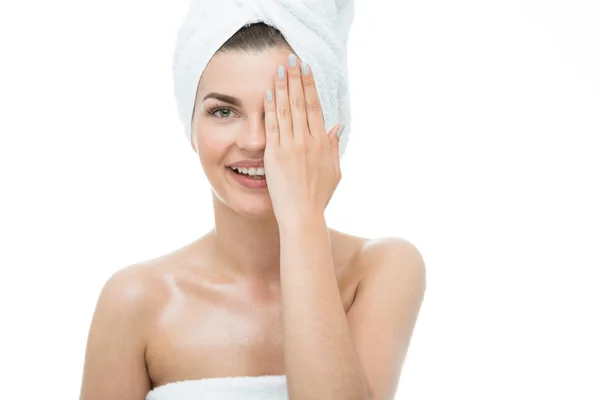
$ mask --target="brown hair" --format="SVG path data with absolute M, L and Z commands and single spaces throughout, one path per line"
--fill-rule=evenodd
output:
M 289 48 L 293 53 L 293 50 L 286 40 L 283 35 L 278 29 L 263 22 L 248 24 L 241 28 L 220 47 L 216 54 L 229 51 L 241 50 L 246 51 L 260 51 L 267 50 L 273 47 L 284 47 Z

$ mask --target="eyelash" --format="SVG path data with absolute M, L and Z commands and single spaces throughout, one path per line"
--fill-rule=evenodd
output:
M 207 112 L 207 114 L 214 116 L 217 111 L 223 110 L 227 110 L 233 112 L 231 113 L 235 113 L 235 110 L 232 108 L 228 106 L 224 105 L 215 105 L 205 112 Z M 215 118 L 224 119 L 231 119 L 228 117 L 217 117 Z

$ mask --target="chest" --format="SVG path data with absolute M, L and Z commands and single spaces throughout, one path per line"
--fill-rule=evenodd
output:
M 172 298 L 157 314 L 155 323 L 149 335 L 146 352 L 146 361 L 148 372 L 154 387 L 175 381 L 199 379 L 214 377 L 239 376 L 284 375 L 284 311 L 278 293 L 272 293 L 267 300 L 257 300 L 231 291 L 214 291 L 209 295 L 198 296 L 182 293 Z M 355 282 L 343 282 L 340 286 L 340 294 L 345 311 L 348 311 L 353 301 L 356 288 Z

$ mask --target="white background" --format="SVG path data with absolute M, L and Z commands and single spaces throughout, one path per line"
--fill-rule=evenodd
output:
M 597 1 L 506 0 L 502 1 L 358 1 L 349 44 L 353 126 L 348 149 L 341 162 L 344 176 L 325 214 L 332 228 L 367 237 L 401 236 L 418 246 L 426 262 L 428 287 L 398 388 L 398 399 L 600 399 L 600 296 L 599 292 L 600 244 L 600 7 Z M 175 35 L 187 9 L 188 0 L 12 1 L 0 3 L 0 222 L 2 398 L 17 399 L 77 399 L 89 326 L 99 292 L 106 279 L 119 268 L 170 252 L 199 237 L 213 226 L 210 189 L 194 152 L 185 141 L 172 93 L 171 66 Z

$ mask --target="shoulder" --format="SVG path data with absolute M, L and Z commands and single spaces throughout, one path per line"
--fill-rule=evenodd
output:
M 99 296 L 98 305 L 124 317 L 133 317 L 134 321 L 143 324 L 148 323 L 166 291 L 166 283 L 165 268 L 158 261 L 145 261 L 120 268 L 111 274 L 104 284 Z
M 348 323 L 361 363 L 364 367 L 365 372 L 373 398 L 392 398 L 395 391 L 420 309 L 425 289 L 425 270 L 423 258 L 416 246 L 407 240 L 395 237 L 389 237 L 366 242 L 357 258 L 362 273 L 354 302 L 348 313 Z
M 359 256 L 364 257 L 375 257 L 387 255 L 401 255 L 407 257 L 416 257 L 422 259 L 421 253 L 417 246 L 407 239 L 399 237 L 382 237 L 384 238 L 370 239 L 366 239 L 363 244 Z
M 81 391 L 81 399 L 102 398 L 142 398 L 150 388 L 149 377 L 146 370 L 145 357 L 148 329 L 154 315 L 155 290 L 156 286 L 152 279 L 148 265 L 140 264 L 125 267 L 113 273 L 104 284 L 98 297 L 88 334 Z M 112 351 L 105 351 L 108 347 Z
M 148 317 L 151 310 L 155 291 L 159 287 L 158 282 L 148 265 L 142 264 L 134 264 L 122 268 L 112 273 L 103 286 L 98 299 L 98 303 L 97 307 L 100 312 L 110 312 L 116 314 L 120 314 L 124 317 L 131 317 L 135 316 L 136 320 L 140 320 L 144 317 Z
M 406 239 L 398 237 L 385 237 L 383 238 L 365 240 L 357 256 L 356 261 L 362 273 L 362 280 L 374 279 L 374 277 L 384 275 L 397 283 L 399 279 L 405 282 L 410 281 L 425 290 L 426 284 L 426 275 L 425 262 L 421 252 L 413 243 Z
M 332 230 L 338 237 L 338 244 L 334 246 L 334 257 L 340 259 L 340 264 L 344 265 L 348 261 L 352 277 L 352 281 L 356 282 L 356 291 L 369 285 L 391 285 L 397 287 L 399 283 L 409 284 L 412 288 L 417 290 L 416 294 L 423 293 L 426 287 L 426 275 L 425 262 L 421 252 L 414 243 L 404 238 L 396 237 L 370 238 L 350 235 L 336 230 Z
M 107 280 L 102 291 L 102 295 L 113 302 L 121 304 L 125 311 L 140 311 L 149 317 L 157 313 L 175 297 L 182 297 L 182 287 L 188 287 L 203 279 L 203 274 L 198 271 L 203 271 L 207 261 L 203 246 L 205 242 L 201 238 L 166 254 L 126 266 L 114 272 Z

